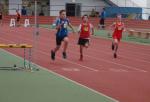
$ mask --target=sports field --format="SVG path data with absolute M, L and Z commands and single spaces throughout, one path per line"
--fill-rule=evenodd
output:
M 150 102 L 149 96 L 150 90 L 149 84 L 150 76 L 150 68 L 149 70 L 150 62 L 150 51 L 149 40 L 143 38 L 144 44 L 140 41 L 136 39 L 137 44 L 132 41 L 132 37 L 131 39 L 125 36 L 123 42 L 121 42 L 119 55 L 117 59 L 113 59 L 111 48 L 111 42 L 110 38 L 107 38 L 107 31 L 96 31 L 96 38 L 94 35 L 91 39 L 91 46 L 85 52 L 85 59 L 82 63 L 78 61 L 79 55 L 79 49 L 77 43 L 78 35 L 70 34 L 70 43 L 68 49 L 68 59 L 65 60 L 62 58 L 61 51 L 59 51 L 56 57 L 56 61 L 51 61 L 50 56 L 50 51 L 55 45 L 55 30 L 51 29 L 43 28 L 39 28 L 39 36 L 37 40 L 38 44 L 37 49 L 33 48 L 34 52 L 33 51 L 34 57 L 33 64 L 40 69 L 39 71 L 33 70 L 34 71 L 16 70 L 0 70 L 0 102 L 119 102 Z M 23 27 L 18 27 L 14 28 L 4 24 L 1 28 L 0 39 L 0 43 L 21 43 L 34 44 L 33 36 L 34 28 L 32 27 L 25 28 Z M 23 49 L 11 49 L 0 49 L 0 66 L 3 67 L 8 66 L 12 66 L 15 64 L 19 66 L 23 65 Z M 36 49 L 36 54 L 34 53 Z

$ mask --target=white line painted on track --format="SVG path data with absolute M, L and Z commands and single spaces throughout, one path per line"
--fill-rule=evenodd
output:
M 72 61 L 66 60 L 68 59 L 63 59 L 59 57 L 57 58 L 59 59 L 66 62 L 76 65 L 89 70 L 96 72 L 100 71 L 91 67 L 85 66 Z M 43 51 L 37 51 L 45 55 L 49 56 L 49 53 L 47 53 Z M 9 40 L 2 38 L 0 38 L 1 39 L 5 39 L 3 40 L 9 41 Z M 13 43 L 16 43 L 12 41 L 10 41 Z
M 94 57 L 87 55 L 85 56 L 92 58 L 96 60 L 99 60 L 100 62 L 100 60 L 105 62 L 117 65 L 130 69 L 135 70 L 142 72 L 148 72 L 148 71 L 140 69 L 126 65 L 117 63 L 107 60 L 106 60 L 99 58 Z
M 75 84 L 85 88 L 95 93 L 105 97 L 108 99 L 109 99 L 115 102 L 119 102 L 119 101 L 111 97 L 97 91 L 84 85 L 79 83 L 64 76 L 55 72 L 53 72 L 53 71 L 48 69 L 36 64 L 36 66 L 37 66 L 42 69 L 51 73 L 62 78 L 67 80 Z M 23 60 L 22 58 L 16 55 L 5 50 L 1 49 L 2 50 L 5 52 L 7 52 L 7 53 L 20 59 Z M 32 64 L 34 64 L 33 62 Z
M 148 71 L 144 70 L 133 67 L 126 65 L 117 63 L 110 61 L 99 58 L 90 56 L 88 55 L 84 55 L 91 58 L 92 58 L 96 60 L 99 60 L 100 62 L 100 60 L 105 62 L 117 65 L 130 69 L 135 70 L 142 72 L 146 72 Z M 73 64 L 77 65 L 92 71 L 98 72 L 100 70 L 97 70 L 93 68 L 79 64 L 72 61 L 66 60 L 63 59 L 59 57 L 59 59 L 67 62 Z M 37 51 L 44 54 L 48 56 L 49 56 L 49 53 L 47 53 L 41 50 L 42 51 Z M 11 40 L 9 40 L 2 38 L 0 38 L 0 39 L 4 39 L 4 40 L 9 41 Z M 72 53 L 77 54 L 77 53 L 72 52 Z M 11 41 L 13 43 L 14 43 L 16 42 Z M 29 41 L 31 41 L 30 39 Z
M 78 68 L 60 68 L 64 71 L 75 72 L 79 72 L 81 70 Z
M 110 68 L 109 70 L 113 72 L 130 72 L 124 69 L 120 69 Z

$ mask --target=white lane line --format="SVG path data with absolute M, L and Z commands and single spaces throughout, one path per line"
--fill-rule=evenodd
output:
M 119 101 L 111 97 L 97 91 L 84 85 L 79 83 L 64 76 L 55 72 L 53 72 L 53 71 L 43 67 L 39 65 L 35 64 L 37 66 L 42 69 L 51 73 L 62 78 L 67 80 L 75 84 L 85 88 L 95 93 L 100 95 L 101 96 L 107 97 L 106 98 L 111 100 L 115 102 L 119 102 Z M 2 50 L 4 51 L 2 52 L 7 52 L 7 53 L 20 59 L 23 60 L 22 58 L 16 55 L 5 50 L 1 49 Z M 33 62 L 32 64 L 34 64 Z
M 96 72 L 100 71 L 96 69 L 95 69 L 91 67 L 86 66 L 76 63 L 72 61 L 66 60 L 68 59 L 63 59 L 60 57 L 57 58 L 59 59 L 66 62 L 76 65 L 89 70 Z M 45 55 L 49 56 L 49 53 L 47 53 L 43 51 L 38 50 L 38 52 L 39 52 Z M 2 38 L 0 38 L 1 39 L 14 43 L 16 43 L 14 41 L 10 41 L 6 39 Z
M 100 60 L 105 62 L 117 65 L 130 69 L 135 70 L 142 72 L 148 72 L 148 71 L 140 69 L 126 65 L 117 63 L 110 61 L 99 58 L 93 57 L 88 55 L 84 55 L 86 56 L 100 61 Z M 92 71 L 98 72 L 100 70 L 97 70 L 93 68 L 79 64 L 72 61 L 66 60 L 61 59 L 63 58 L 59 58 L 59 59 L 67 62 L 70 63 L 81 66 L 82 67 L 88 69 Z M 49 54 L 44 52 L 45 51 L 39 51 L 38 49 L 38 52 L 40 52 L 44 54 L 49 56 Z M 7 41 L 9 41 L 11 40 L 8 40 L 4 38 L 0 38 L 1 39 L 3 39 Z M 11 42 L 15 43 L 16 42 L 12 41 Z M 77 54 L 77 53 L 72 52 L 72 53 Z M 30 41 L 32 40 L 27 40 Z

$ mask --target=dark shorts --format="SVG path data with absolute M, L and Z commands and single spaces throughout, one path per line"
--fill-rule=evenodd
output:
M 105 19 L 101 18 L 103 19 L 100 19 L 100 23 L 99 21 L 100 25 L 105 25 Z
M 78 43 L 79 45 L 83 45 L 84 46 L 88 43 L 89 45 L 89 39 L 87 39 L 79 38 Z
M 0 15 L 0 20 L 2 20 L 2 15 Z
M 56 35 L 56 45 L 59 46 L 60 46 L 62 41 L 64 41 L 64 38 L 69 36 L 66 36 L 68 35 L 61 37 L 57 37 Z

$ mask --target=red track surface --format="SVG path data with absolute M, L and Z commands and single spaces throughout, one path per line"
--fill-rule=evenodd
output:
M 38 59 L 34 60 L 37 64 L 46 68 L 62 75 L 68 78 L 78 82 L 95 90 L 105 94 L 118 100 L 121 102 L 150 102 L 150 50 L 150 46 L 140 45 L 121 42 L 119 50 L 119 55 L 117 59 L 113 59 L 111 48 L 110 50 L 111 41 L 99 38 L 92 38 L 91 42 L 91 46 L 87 49 L 84 50 L 85 53 L 83 62 L 78 61 L 79 57 L 79 49 L 77 43 L 77 39 L 78 41 L 77 35 L 70 35 L 70 41 L 68 49 L 68 60 L 63 60 L 61 56 L 61 51 L 58 52 L 56 56 L 56 61 L 50 61 L 50 50 L 55 47 L 55 31 L 51 30 L 44 29 L 40 29 L 39 43 L 37 51 L 34 50 L 34 58 Z M 24 28 L 20 27 L 16 28 L 11 28 L 7 26 L 1 27 L 0 38 L 0 43 L 14 43 L 16 42 L 33 44 L 33 33 L 34 32 L 33 28 Z M 22 51 L 14 49 L 6 49 L 9 51 L 17 55 L 22 56 Z

